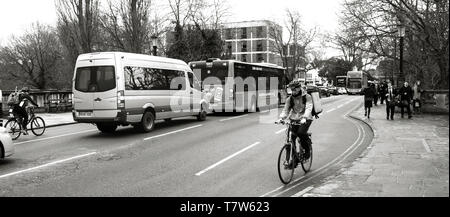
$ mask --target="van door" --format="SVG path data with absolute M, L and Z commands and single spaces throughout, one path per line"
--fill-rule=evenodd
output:
M 91 66 L 84 67 L 79 67 L 76 69 L 74 81 L 73 98 L 74 109 L 76 112 L 75 116 L 82 118 L 89 118 L 93 116 L 93 111 L 94 107 L 93 103 L 94 95 L 93 93 L 89 91 L 89 88 L 91 80 Z
M 100 60 L 96 60 L 96 65 L 110 65 L 108 66 L 99 66 L 95 75 L 96 79 L 96 90 L 93 96 L 94 112 L 94 116 L 97 118 L 109 118 L 117 116 L 117 85 L 116 72 L 117 68 L 113 66 L 110 60 L 104 63 Z

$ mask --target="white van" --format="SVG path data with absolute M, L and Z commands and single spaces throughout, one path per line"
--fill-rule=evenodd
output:
M 74 106 L 73 113 L 74 120 L 80 123 L 95 123 L 99 130 L 106 133 L 113 133 L 119 125 L 127 126 L 131 124 L 140 131 L 149 132 L 153 129 L 155 120 L 169 120 L 173 118 L 188 116 L 197 116 L 198 120 L 202 121 L 206 119 L 207 102 L 203 98 L 200 85 L 192 71 L 186 63 L 180 60 L 137 54 L 114 52 L 82 54 L 78 57 L 75 68 L 73 80 L 73 102 Z

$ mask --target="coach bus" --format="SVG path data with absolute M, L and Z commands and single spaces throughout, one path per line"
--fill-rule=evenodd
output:
M 209 103 L 210 111 L 215 112 L 240 112 L 247 111 L 254 112 L 263 107 L 275 107 L 285 101 L 286 95 L 283 89 L 282 80 L 284 73 L 284 68 L 271 64 L 248 63 L 232 60 L 209 59 L 205 61 L 200 61 L 190 62 L 189 65 L 198 79 L 201 80 L 202 86 L 206 99 Z
M 368 77 L 366 73 L 362 71 L 348 71 L 347 76 L 347 91 L 349 95 L 352 94 L 362 94 L 363 89 L 367 87 L 368 85 Z

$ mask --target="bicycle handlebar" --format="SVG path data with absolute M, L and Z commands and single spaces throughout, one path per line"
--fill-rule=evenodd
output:
M 297 125 L 299 126 L 304 124 L 303 122 L 303 124 L 298 121 L 287 121 L 279 120 L 281 121 L 276 121 L 275 124 L 286 125 Z

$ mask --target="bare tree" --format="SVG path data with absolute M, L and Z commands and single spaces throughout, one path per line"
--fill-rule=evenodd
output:
M 108 1 L 108 11 L 101 18 L 102 27 L 108 36 L 109 47 L 123 51 L 137 53 L 144 53 L 149 52 L 151 28 L 150 17 L 150 12 L 151 4 L 150 0 L 127 0 L 118 2 Z
M 306 67 L 311 66 L 309 63 L 313 61 L 308 59 L 306 54 L 312 51 L 310 47 L 311 44 L 315 39 L 319 31 L 318 27 L 307 28 L 302 25 L 302 19 L 300 13 L 297 11 L 293 11 L 289 9 L 286 9 L 286 13 L 285 28 L 288 34 L 287 40 L 283 37 L 281 28 L 273 27 L 269 34 L 273 38 L 275 39 L 274 48 L 281 56 L 283 62 L 283 66 L 287 68 L 287 74 L 286 76 L 288 81 L 292 80 L 299 69 L 306 71 L 312 69 Z
M 404 54 L 405 71 L 407 75 L 411 79 L 415 78 L 422 79 L 432 87 L 448 88 L 448 57 L 449 1 L 421 0 L 382 0 L 378 1 L 360 0 L 347 0 L 344 4 L 344 9 L 343 13 L 347 24 L 346 28 L 351 32 L 358 32 L 357 38 L 364 41 L 363 45 L 359 49 L 363 51 L 368 52 L 381 58 L 383 57 L 398 61 L 397 53 L 398 27 L 402 26 L 406 29 L 406 33 L 404 37 Z
M 60 65 L 62 59 L 61 48 L 56 32 L 52 27 L 43 25 L 37 23 L 32 25 L 32 29 L 19 37 L 13 37 L 10 42 L 9 46 L 5 47 L 0 50 L 0 62 L 2 62 L 4 69 L 8 74 L 12 81 L 18 80 L 22 84 L 29 85 L 35 88 L 42 89 L 51 88 L 49 87 L 57 88 L 59 83 L 64 83 L 60 79 L 58 68 Z
M 99 20 L 99 0 L 56 0 L 56 5 L 58 16 L 58 28 L 60 29 L 62 42 L 69 49 L 76 49 L 80 53 L 88 53 L 93 51 L 98 40 Z

